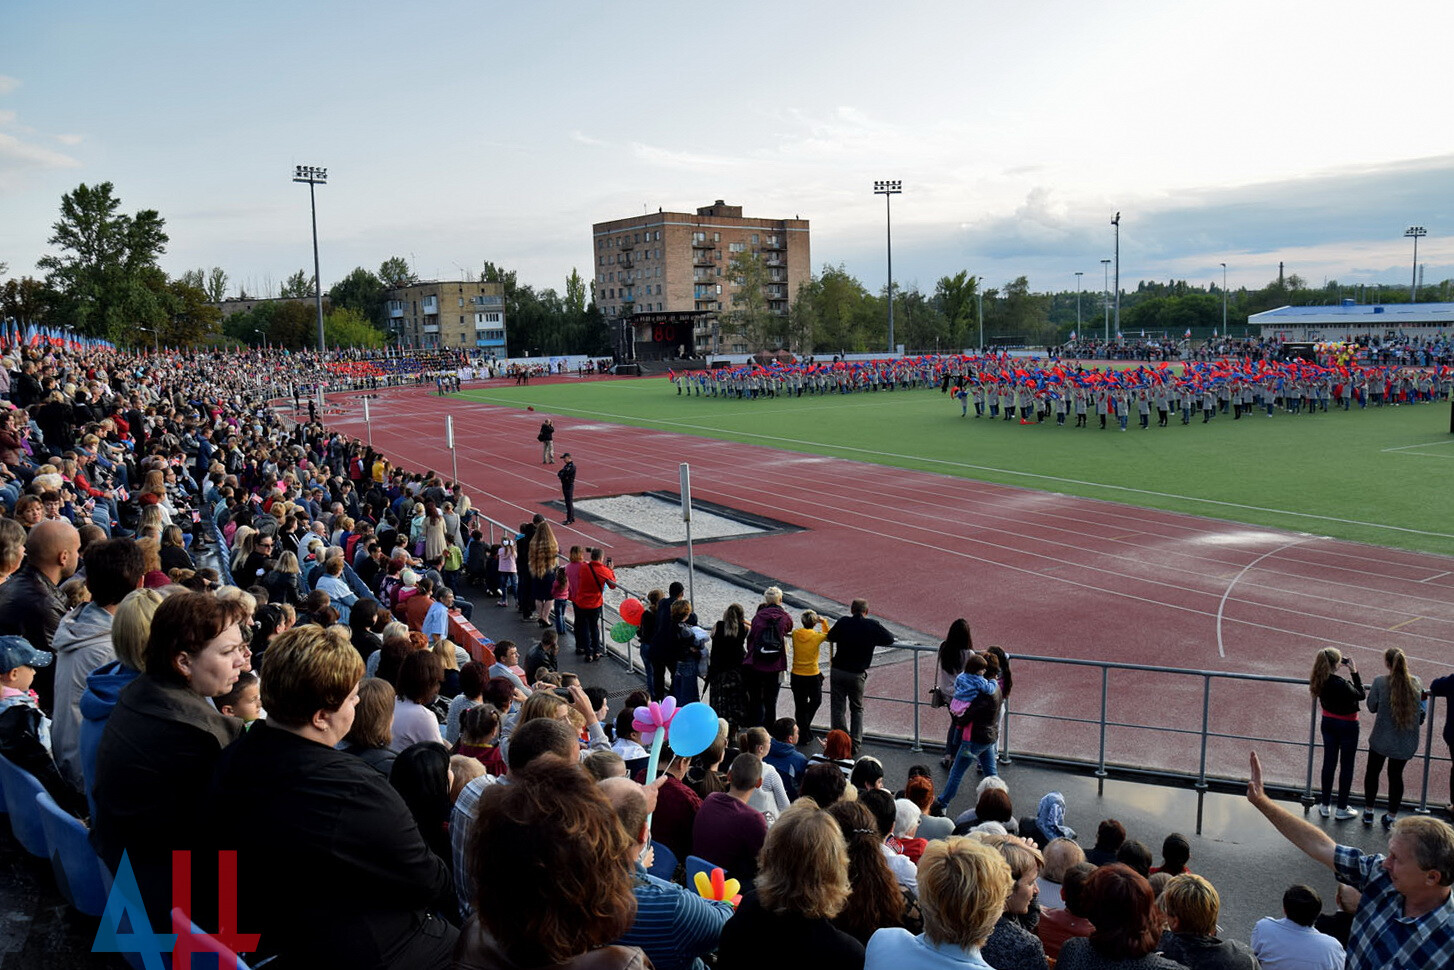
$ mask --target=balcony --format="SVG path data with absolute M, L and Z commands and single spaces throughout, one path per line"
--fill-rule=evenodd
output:
M 786 248 L 785 241 L 779 238 L 767 237 L 761 245 L 762 251 L 784 251 Z
M 440 332 L 440 328 L 438 324 L 425 324 L 422 329 L 425 334 L 437 334 Z
M 696 251 L 693 256 L 693 263 L 694 267 L 710 267 L 714 265 L 711 250 Z
M 788 265 L 785 257 L 777 256 L 768 256 L 763 261 L 765 266 L 772 268 L 784 268 Z
M 618 243 L 617 248 L 620 250 L 628 251 L 634 249 L 635 245 L 631 237 L 625 237 Z
M 691 244 L 693 249 L 714 249 L 717 244 L 707 238 L 698 239 L 694 238 Z

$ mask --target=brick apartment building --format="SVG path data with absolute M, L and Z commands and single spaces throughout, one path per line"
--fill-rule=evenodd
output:
M 388 330 L 400 347 L 431 349 L 444 348 L 469 348 L 503 357 L 507 356 L 507 337 L 502 284 L 471 281 L 422 281 L 385 291 Z
M 629 356 L 645 359 L 717 353 L 748 353 L 762 348 L 748 347 L 740 336 L 722 334 L 720 316 L 732 310 L 732 285 L 728 268 L 733 255 L 742 251 L 760 254 L 767 270 L 766 297 L 768 312 L 785 315 L 798 289 L 811 275 L 808 220 L 744 218 L 741 206 L 730 206 L 719 200 L 692 213 L 660 212 L 593 224 L 595 301 L 608 321 L 617 327 L 618 348 Z

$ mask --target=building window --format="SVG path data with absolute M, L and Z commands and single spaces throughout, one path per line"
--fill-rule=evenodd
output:
M 740 242 L 729 243 L 729 252 L 734 253 L 739 253 L 745 251 L 745 244 Z
M 752 234 L 750 237 L 750 241 L 752 245 L 756 246 L 759 242 L 759 234 Z
M 721 232 L 713 232 L 713 242 L 721 242 Z

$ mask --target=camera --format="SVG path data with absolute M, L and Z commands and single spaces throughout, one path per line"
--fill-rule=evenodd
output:
M 557 687 L 552 689 L 552 692 L 557 696 L 569 702 L 573 702 L 574 699 L 569 688 Z

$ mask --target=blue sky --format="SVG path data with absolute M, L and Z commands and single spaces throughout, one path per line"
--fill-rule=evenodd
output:
M 217 264 L 256 294 L 311 262 L 306 188 L 289 181 L 295 163 L 327 166 L 331 183 L 318 191 L 324 284 L 397 253 L 425 277 L 458 277 L 487 259 L 516 269 L 525 283 L 560 288 L 573 266 L 590 274 L 590 224 L 649 209 L 692 210 L 720 198 L 758 215 L 811 219 L 814 267 L 841 263 L 873 289 L 885 282 L 883 199 L 870 191 L 875 178 L 903 179 L 893 210 L 895 280 L 930 290 L 938 277 L 967 269 L 996 285 L 1024 273 L 1037 289 L 1100 288 L 1100 260 L 1112 255 L 1111 215 L 1121 210 L 1121 281 L 1180 278 L 1231 283 L 1258 287 L 1276 275 L 1279 260 L 1306 279 L 1407 285 L 1412 261 L 1406 226 L 1427 226 L 1418 254 L 1430 283 L 1454 275 L 1454 145 L 1440 116 L 1448 89 L 1442 44 L 1454 22 L 1449 3 L 1249 2 L 771 3 L 743 0 L 728 7 L 666 2 L 163 2 L 11 0 L 0 6 L 0 256 L 14 275 L 34 272 L 62 194 L 82 182 L 113 181 L 127 211 L 156 207 L 169 224 L 168 272 Z

